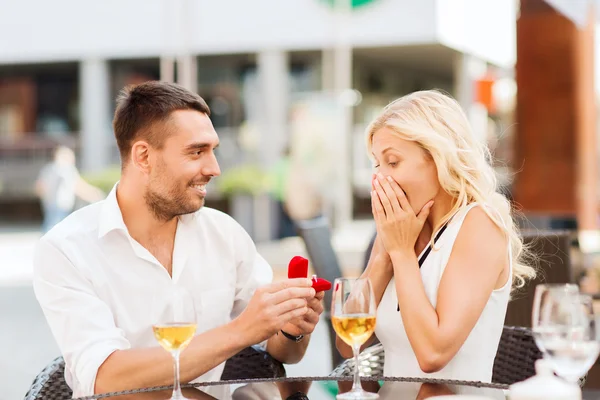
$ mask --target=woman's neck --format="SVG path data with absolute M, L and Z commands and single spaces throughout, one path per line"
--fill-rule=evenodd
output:
M 434 234 L 434 229 L 439 228 L 438 226 L 444 217 L 451 211 L 454 204 L 454 199 L 445 192 L 434 199 L 434 204 L 418 238 L 415 246 L 415 250 L 417 255 L 430 243 L 432 235 Z

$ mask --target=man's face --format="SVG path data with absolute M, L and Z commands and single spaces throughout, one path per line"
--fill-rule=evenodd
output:
M 180 110 L 172 113 L 164 128 L 169 131 L 161 149 L 151 148 L 149 152 L 149 160 L 150 171 L 145 196 L 146 203 L 158 219 L 169 220 L 176 216 L 196 212 L 204 205 L 206 193 L 206 185 L 212 177 L 220 175 L 220 169 L 213 150 L 219 145 L 219 139 L 209 118 L 206 114 L 193 110 Z

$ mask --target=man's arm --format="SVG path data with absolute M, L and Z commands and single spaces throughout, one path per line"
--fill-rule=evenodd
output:
M 289 321 L 303 316 L 307 310 L 304 298 L 314 293 L 314 289 L 309 287 L 309 281 L 305 279 L 296 279 L 269 285 L 257 290 L 244 312 L 237 318 L 229 323 L 194 337 L 189 346 L 180 354 L 180 381 L 186 383 L 206 373 L 250 345 L 258 343 L 271 336 Z M 100 393 L 169 384 L 173 383 L 173 361 L 170 355 L 160 347 L 148 349 L 136 349 L 117 351 L 109 356 L 99 368 L 94 392 Z
M 47 239 L 42 238 L 35 247 L 33 266 L 33 284 L 34 292 L 65 361 L 66 367 L 72 377 L 80 395 L 92 395 L 98 368 L 110 354 L 116 351 L 130 349 L 131 345 L 123 333 L 115 324 L 113 315 L 110 309 L 96 294 L 92 283 L 83 271 L 75 267 L 63 252 Z
M 86 395 L 173 383 L 173 362 L 171 356 L 160 347 L 133 349 L 121 330 L 115 325 L 114 318 L 109 306 L 96 295 L 93 285 L 81 270 L 75 267 L 63 253 L 47 240 L 42 239 L 37 246 L 34 261 L 34 290 L 70 372 L 78 383 L 80 391 Z M 278 332 L 287 322 L 304 315 L 307 310 L 305 298 L 313 296 L 314 292 L 308 279 L 296 279 L 266 286 L 257 290 L 240 316 L 230 323 L 200 335 L 193 340 L 181 356 L 182 381 L 187 382 L 205 373 L 249 345 L 260 343 Z
M 297 363 L 303 358 L 309 343 L 311 335 L 317 324 L 323 311 L 323 307 L 322 300 L 324 296 L 324 292 L 319 292 L 314 297 L 307 299 L 308 312 L 302 317 L 289 322 L 281 329 L 286 333 L 293 336 L 305 335 L 300 341 L 296 342 L 285 336 L 281 331 L 270 338 L 267 344 L 267 350 L 270 355 L 281 362 L 288 364 L 293 364 Z
M 168 385 L 173 383 L 173 357 L 161 347 L 135 349 L 118 350 L 111 354 L 98 369 L 95 385 L 94 393 L 99 394 L 119 390 L 123 390 L 154 386 Z M 253 343 L 249 342 L 247 337 L 243 336 L 239 320 L 235 320 L 230 323 L 198 335 L 194 337 L 187 348 L 180 355 L 180 379 L 182 383 L 187 383 L 206 373 Z
M 267 352 L 275 359 L 285 364 L 294 364 L 299 362 L 303 358 L 310 340 L 310 335 L 305 335 L 303 339 L 297 343 L 287 338 L 280 332 L 270 338 L 267 343 Z
M 304 298 L 314 295 L 314 289 L 310 288 L 310 279 L 294 279 L 268 285 L 258 289 L 241 315 L 230 323 L 196 336 L 182 353 L 180 358 L 181 382 L 186 383 L 204 374 L 245 348 L 260 342 L 272 336 L 282 328 L 287 322 L 303 316 L 308 312 Z M 101 393 L 173 383 L 173 361 L 170 355 L 161 348 L 134 349 L 115 352 L 100 366 L 96 380 L 95 393 Z

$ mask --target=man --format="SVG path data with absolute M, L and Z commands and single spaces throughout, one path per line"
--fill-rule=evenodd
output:
M 322 293 L 316 296 L 309 279 L 297 279 L 261 286 L 272 279 L 272 271 L 242 227 L 225 214 L 203 207 L 208 182 L 221 173 L 214 152 L 220 142 L 209 118 L 210 110 L 202 98 L 174 84 L 159 82 L 149 82 L 124 90 L 118 98 L 113 126 L 122 161 L 122 178 L 106 199 L 75 212 L 45 235 L 37 246 L 34 262 L 34 290 L 66 362 L 65 377 L 77 396 L 173 383 L 173 361 L 170 354 L 158 346 L 153 336 L 151 307 L 155 296 L 174 287 L 186 289 L 193 296 L 198 320 L 197 334 L 181 355 L 181 381 L 220 380 L 224 361 L 246 347 L 266 342 L 266 349 L 275 358 L 286 363 L 297 363 L 304 355 L 309 339 L 322 311 Z M 209 388 L 207 392 L 219 398 L 227 396 L 218 388 Z

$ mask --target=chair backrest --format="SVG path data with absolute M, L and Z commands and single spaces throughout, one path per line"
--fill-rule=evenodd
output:
M 221 380 L 261 379 L 266 378 L 281 378 L 286 376 L 286 372 L 283 364 L 272 357 L 265 351 L 256 347 L 248 347 L 226 361 L 223 372 L 221 376 Z
M 331 241 L 331 231 L 329 225 L 328 219 L 324 217 L 318 217 L 313 219 L 296 221 L 297 230 L 305 245 L 308 256 L 313 267 L 318 276 L 331 281 L 341 276 L 342 273 L 339 264 L 338 259 Z M 325 294 L 331 296 L 330 291 Z
M 531 327 L 531 316 L 533 304 L 533 298 L 536 285 L 540 283 L 572 283 L 574 279 L 571 267 L 570 248 L 573 235 L 570 231 L 523 231 L 523 241 L 539 259 L 539 265 L 538 274 L 536 278 L 526 283 L 524 287 L 513 293 L 513 297 L 509 303 L 505 320 L 505 325 L 514 326 Z
M 383 368 L 385 360 L 385 354 L 382 343 L 378 343 L 363 350 L 359 355 L 359 370 L 361 376 L 383 376 Z M 329 375 L 331 377 L 345 377 L 353 375 L 354 371 L 355 362 L 353 358 L 350 358 L 339 364 Z
M 516 382 L 522 381 L 534 375 L 535 375 L 535 361 L 543 356 L 535 343 L 531 330 L 521 327 L 504 326 L 496 357 L 494 362 L 492 382 L 511 385 Z
M 536 344 L 531 329 L 522 327 L 504 326 L 504 327 L 494 364 L 492 382 L 509 385 L 526 379 L 536 374 L 535 362 L 543 356 Z M 581 388 L 585 385 L 587 375 L 579 379 L 578 383 Z
M 297 230 L 305 245 L 309 259 L 317 275 L 332 282 L 337 278 L 342 276 L 342 272 L 334 249 L 331 240 L 331 235 L 328 220 L 324 217 L 318 217 L 313 219 L 296 221 Z M 325 316 L 329 329 L 330 341 L 331 349 L 332 365 L 338 365 L 343 359 L 337 350 L 335 344 L 336 335 L 331 323 L 329 309 L 332 296 L 331 291 L 326 291 L 324 298 Z
M 24 400 L 67 400 L 72 399 L 72 390 L 67 384 L 64 377 L 64 370 L 65 366 L 63 357 L 58 357 L 49 364 L 37 375 L 25 396 Z
M 343 275 L 334 249 L 331 240 L 331 235 L 328 220 L 324 217 L 319 217 L 310 220 L 296 221 L 298 232 L 304 243 L 311 263 L 317 275 L 332 282 Z M 331 304 L 331 291 L 326 291 L 324 300 L 326 305 Z

